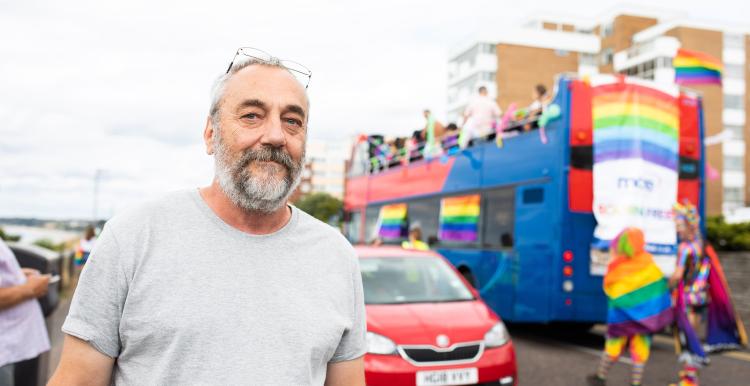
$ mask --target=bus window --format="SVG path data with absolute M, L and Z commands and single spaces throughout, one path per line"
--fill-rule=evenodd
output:
M 437 242 L 438 238 L 438 226 L 440 206 L 440 202 L 438 198 L 428 198 L 415 200 L 408 202 L 408 214 L 409 226 L 413 226 L 417 222 L 422 230 L 422 240 L 431 246 Z
M 523 204 L 536 204 L 544 202 L 544 192 L 543 188 L 537 187 L 539 188 L 529 188 L 524 190 L 523 195 Z
M 381 206 L 379 205 L 377 206 L 373 206 L 367 207 L 366 212 L 364 239 L 362 242 L 369 244 L 373 242 L 378 236 L 378 232 L 377 225 L 380 210 Z
M 348 239 L 352 244 L 356 244 L 362 242 L 360 239 L 361 217 L 361 211 L 355 211 L 351 212 L 347 223 L 346 224 L 346 234 Z
M 485 246 L 497 248 L 512 248 L 514 244 L 513 236 L 514 232 L 515 189 L 511 187 L 487 191 L 483 196 L 484 208 L 484 225 L 483 242 Z

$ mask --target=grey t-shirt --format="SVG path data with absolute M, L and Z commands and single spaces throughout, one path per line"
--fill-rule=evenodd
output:
M 352 247 L 336 230 L 292 206 L 291 220 L 281 229 L 270 235 L 251 235 L 240 231 L 223 222 L 205 203 L 196 190 L 175 193 L 114 218 L 107 223 L 84 269 L 62 331 L 87 341 L 105 355 L 117 358 L 112 381 L 119 385 L 324 385 L 327 363 L 359 358 L 365 351 L 365 319 L 362 287 L 357 258 Z

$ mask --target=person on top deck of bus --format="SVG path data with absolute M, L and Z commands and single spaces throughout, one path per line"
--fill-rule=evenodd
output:
M 425 109 L 423 112 L 425 119 L 425 127 L 422 129 L 424 142 L 423 153 L 426 159 L 441 153 L 442 149 L 442 138 L 445 132 L 445 126 L 434 117 L 429 109 Z
M 422 241 L 422 233 L 421 226 L 417 221 L 411 225 L 409 229 L 408 240 L 402 242 L 402 248 L 406 249 L 423 250 L 425 251 L 430 249 L 428 245 Z
M 532 91 L 532 102 L 527 108 L 527 117 L 531 118 L 540 116 L 543 112 L 545 107 L 551 102 L 551 97 L 548 95 L 546 86 L 542 84 L 537 84 Z M 532 130 L 537 125 L 530 123 L 524 124 L 524 131 Z
M 488 96 L 488 92 L 486 86 L 481 86 L 478 90 L 479 95 L 471 101 L 464 112 L 464 118 L 461 133 L 459 137 L 459 146 L 463 149 L 467 147 L 470 141 L 474 138 L 484 137 L 490 134 L 495 130 L 495 126 L 502 115 L 502 112 L 496 101 Z

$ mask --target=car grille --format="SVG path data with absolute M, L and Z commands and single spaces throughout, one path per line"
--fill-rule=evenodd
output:
M 434 362 L 446 362 L 461 361 L 463 362 L 475 360 L 480 353 L 481 349 L 481 345 L 477 343 L 462 345 L 458 345 L 448 350 L 432 348 L 428 346 L 402 346 L 402 355 L 407 359 L 413 362 L 427 364 Z

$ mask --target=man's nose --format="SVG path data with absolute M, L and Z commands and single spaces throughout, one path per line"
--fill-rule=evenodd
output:
M 285 146 L 286 139 L 282 124 L 280 117 L 275 117 L 268 120 L 261 141 L 263 145 L 274 147 L 276 148 Z

